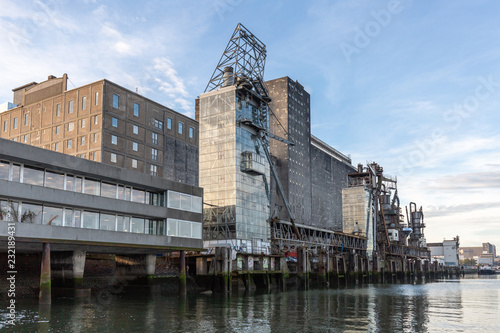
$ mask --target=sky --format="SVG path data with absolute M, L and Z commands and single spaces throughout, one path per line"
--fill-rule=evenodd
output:
M 500 36 L 500 1 L 411 1 L 407 0 L 287 1 L 226 0 L 196 1 L 175 0 L 163 1 L 138 1 L 0 0 L 0 103 L 12 101 L 12 89 L 29 82 L 46 80 L 48 75 L 69 75 L 68 89 L 105 78 L 187 115 L 194 117 L 194 99 L 203 92 L 232 33 L 239 21 L 267 46 L 265 80 L 287 76 L 300 82 L 311 95 L 311 125 L 313 134 L 350 157 L 354 165 L 374 161 L 383 167 L 386 174 L 397 177 L 399 194 L 403 205 L 414 202 L 424 210 L 427 243 L 460 236 L 460 246 L 480 246 L 484 241 L 500 246 Z

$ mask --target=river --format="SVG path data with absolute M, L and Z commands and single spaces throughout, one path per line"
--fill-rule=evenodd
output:
M 325 290 L 296 291 L 223 295 L 165 296 L 160 294 L 144 293 L 93 296 L 85 299 L 55 298 L 50 306 L 38 306 L 35 301 L 21 300 L 17 302 L 16 326 L 6 325 L 7 306 L 0 308 L 0 331 L 5 332 L 200 332 L 435 332 L 500 332 L 500 275 L 480 277 L 474 276 L 458 279 L 441 280 L 430 283 L 416 284 L 365 284 Z

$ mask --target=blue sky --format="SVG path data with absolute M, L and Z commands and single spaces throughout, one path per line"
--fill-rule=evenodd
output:
M 188 115 L 194 115 L 194 100 L 204 89 L 237 23 L 241 22 L 265 43 L 268 50 L 265 79 L 288 76 L 304 85 L 311 95 L 312 133 L 342 152 L 351 155 L 354 164 L 377 161 L 387 173 L 398 177 L 400 194 L 403 204 L 413 201 L 424 208 L 427 241 L 434 242 L 460 235 L 462 246 L 480 246 L 483 241 L 500 245 L 500 43 L 499 2 L 491 1 L 306 1 L 262 1 L 224 0 L 202 1 L 78 1 L 60 0 L 10 1 L 0 0 L 0 74 L 0 102 L 12 101 L 12 88 L 34 81 L 44 81 L 50 73 L 57 76 L 68 73 L 70 79 L 69 88 L 106 78 Z

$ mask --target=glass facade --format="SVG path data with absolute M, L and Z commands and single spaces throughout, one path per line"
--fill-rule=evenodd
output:
M 224 212 L 226 221 L 234 224 L 237 239 L 250 240 L 257 238 L 266 241 L 270 241 L 270 229 L 268 221 L 270 209 L 265 183 L 270 184 L 270 168 L 263 150 L 256 147 L 256 142 L 252 138 L 252 133 L 237 125 L 238 120 L 248 119 L 254 120 L 257 113 L 256 106 L 252 104 L 251 98 L 242 98 L 241 93 L 232 86 L 215 91 L 200 95 L 200 187 L 204 187 L 204 202 L 214 206 L 204 209 L 204 220 L 209 223 L 216 223 L 216 219 L 208 216 L 215 216 L 214 211 L 218 214 Z M 245 152 L 251 152 L 259 157 L 264 175 L 255 175 L 242 171 L 241 166 Z M 264 125 L 268 128 L 267 118 Z

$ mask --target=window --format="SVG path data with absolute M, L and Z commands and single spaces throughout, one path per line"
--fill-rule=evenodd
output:
M 167 221 L 167 235 L 170 236 L 197 238 L 202 239 L 202 224 L 200 223 L 188 221 L 174 219 L 168 218 Z
M 68 104 L 68 114 L 74 113 L 73 112 L 73 107 L 74 101 L 72 100 L 70 100 Z
M 67 140 L 67 146 L 68 150 L 70 148 L 72 148 L 72 139 L 68 139 L 70 140 Z
M 87 98 L 88 97 L 84 96 L 82 98 L 82 110 L 85 110 L 86 108 L 86 104 Z
M 119 108 L 119 96 L 115 94 L 113 94 L 113 108 Z
M 54 148 L 55 151 L 59 151 L 59 143 L 55 143 Z
M 56 107 L 56 117 L 59 117 L 61 113 L 61 108 L 60 104 L 57 104 Z
M 117 186 L 116 184 L 113 184 L 102 182 L 101 187 L 101 196 L 111 198 L 116 198 L 116 194 Z M 116 154 L 112 154 L 110 155 L 115 155 L 116 157 Z
M 64 173 L 58 173 L 49 171 L 45 171 L 45 186 L 48 187 L 57 189 L 64 190 L 65 177 Z
M 92 135 L 93 139 L 93 142 L 96 143 L 97 141 L 97 133 L 93 133 Z
M 152 144 L 154 145 L 158 145 L 158 134 L 153 132 L 152 135 Z
M 75 123 L 71 122 L 69 123 L 68 124 L 68 131 L 73 131 L 74 129 L 74 124 Z
M 183 124 L 184 123 L 180 122 L 178 124 L 178 132 L 179 134 L 183 134 Z
M 82 228 L 97 229 L 99 229 L 99 213 L 97 212 L 92 212 L 84 211 L 83 213 L 82 224 Z
M 117 161 L 117 157 L 115 153 L 111 153 L 111 157 L 110 159 L 112 163 L 116 163 Z
M 133 142 L 133 147 L 132 147 L 134 151 L 138 151 L 138 144 L 135 142 Z
M 94 125 L 98 125 L 98 116 L 94 116 Z
M 139 218 L 135 218 L 133 217 L 131 221 L 131 225 L 130 230 L 132 233 L 144 233 L 144 219 Z
M 42 169 L 35 168 L 24 166 L 23 177 L 23 183 L 28 184 L 34 185 L 43 186 L 44 182 L 44 170 Z
M 153 148 L 151 150 L 151 156 L 152 160 L 157 161 L 158 159 L 158 150 Z
M 27 135 L 23 135 L 23 143 L 27 143 L 28 139 L 27 141 Z
M 98 104 L 99 93 L 97 92 L 95 92 L 95 98 L 94 99 L 95 105 L 99 105 Z
M 111 137 L 111 142 L 113 145 L 117 145 L 117 136 L 113 135 Z
M 162 130 L 163 128 L 163 122 L 159 120 L 155 119 L 154 120 L 154 127 L 159 129 Z
M 132 159 L 132 168 L 137 168 L 137 160 L 136 159 Z
M 112 117 L 112 126 L 114 127 L 118 127 L 118 119 L 114 117 Z
M 193 127 L 189 127 L 189 138 L 194 138 L 194 129 Z
M 157 170 L 157 166 L 155 165 L 151 165 L 150 169 L 150 173 L 152 176 L 156 176 L 158 175 Z
M 94 195 L 100 195 L 100 185 L 101 185 L 99 181 L 86 178 L 84 180 L 84 193 Z
M 202 197 L 194 196 L 173 191 L 168 191 L 167 206 L 169 208 L 184 210 L 198 213 L 202 213 Z
M 13 129 L 17 129 L 18 125 L 18 119 L 19 118 L 15 117 L 13 123 Z
M 81 136 L 83 137 L 80 137 L 80 145 L 85 145 L 85 136 Z
M 167 127 L 170 131 L 172 128 L 172 120 L 171 118 L 167 118 Z
M 81 158 L 85 158 L 85 154 L 80 154 L 79 157 Z
M 86 124 L 86 120 L 84 119 L 82 119 L 81 122 L 81 128 L 85 128 Z
M 138 134 L 138 126 L 134 125 L 133 126 L 133 134 L 137 134 L 136 135 Z
M 55 134 L 59 134 L 60 132 L 60 126 L 56 126 L 55 129 Z
M 24 115 L 24 126 L 28 126 L 29 122 L 29 114 L 27 113 L 25 114 Z
M 63 218 L 63 209 L 61 208 L 52 207 L 44 206 L 43 211 L 43 224 L 48 224 L 56 226 L 62 226 Z
M 134 114 L 133 112 L 134 117 L 139 117 L 139 112 L 140 108 L 139 105 L 140 104 L 134 103 Z
M 7 132 L 8 121 L 6 119 L 3 124 L 3 131 L 6 132 Z
M 97 154 L 95 151 L 90 153 L 91 155 L 91 159 L 94 161 L 98 160 L 97 159 Z
M 134 189 L 133 187 L 132 191 L 131 200 L 132 202 L 145 203 L 145 199 L 146 191 L 142 190 Z
M 114 231 L 115 229 L 115 225 L 116 217 L 115 215 L 105 214 L 101 214 L 100 217 L 100 229 L 103 230 L 107 230 Z

